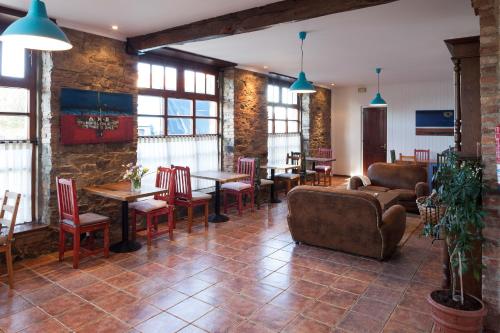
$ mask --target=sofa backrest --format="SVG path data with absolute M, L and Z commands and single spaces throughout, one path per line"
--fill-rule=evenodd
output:
M 419 182 L 427 182 L 427 172 L 424 167 L 417 165 L 403 165 L 383 163 L 374 163 L 368 167 L 368 176 L 372 184 L 373 185 L 386 187 L 392 189 L 404 189 L 415 190 L 415 185 Z
M 313 245 L 325 247 L 366 256 L 379 257 L 382 244 L 381 236 L 379 228 L 382 222 L 382 212 L 380 204 L 376 198 L 371 194 L 360 191 L 339 190 L 314 186 L 299 186 L 288 192 L 288 222 L 290 231 L 294 240 Z

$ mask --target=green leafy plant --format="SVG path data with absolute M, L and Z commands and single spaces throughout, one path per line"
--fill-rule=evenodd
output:
M 481 166 L 478 162 L 459 160 L 455 152 L 448 152 L 446 162 L 440 165 L 435 178 L 438 185 L 437 191 L 441 204 L 445 205 L 446 210 L 442 218 L 434 225 L 425 225 L 424 230 L 424 235 L 434 237 L 441 236 L 446 242 L 449 254 L 453 301 L 464 303 L 464 295 L 462 277 L 465 272 L 472 268 L 475 277 L 479 279 L 481 263 L 470 261 L 475 242 L 483 240 L 482 233 L 484 226 L 483 220 L 485 213 L 478 204 L 483 190 L 481 174 Z M 457 277 L 460 284 L 458 294 L 457 289 Z

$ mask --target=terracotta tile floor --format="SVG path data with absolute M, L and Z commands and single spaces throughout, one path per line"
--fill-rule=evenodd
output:
M 71 270 L 71 257 L 59 264 L 54 254 L 17 263 L 15 291 L 10 291 L 5 284 L 0 284 L 0 331 L 6 332 L 289 332 L 430 332 L 432 323 L 425 300 L 426 293 L 440 283 L 440 256 L 441 244 L 420 237 L 418 228 L 391 260 L 383 262 L 293 243 L 286 222 L 287 206 L 285 202 L 270 207 L 265 205 L 258 211 L 244 213 L 243 218 L 232 215 L 230 222 L 210 225 L 209 231 L 205 232 L 199 219 L 192 235 L 186 234 L 185 223 L 179 221 L 173 242 L 165 238 L 157 239 L 149 251 L 146 246 L 132 254 L 112 254 L 110 258 L 94 257 L 84 261 L 79 270 Z

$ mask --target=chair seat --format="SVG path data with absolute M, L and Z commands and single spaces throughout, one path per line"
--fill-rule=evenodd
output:
M 90 212 L 89 213 L 81 214 L 79 215 L 80 225 L 80 226 L 84 226 L 101 223 L 108 221 L 110 219 L 106 216 Z M 75 226 L 74 221 L 66 219 L 65 218 L 62 222 L 68 225 Z
M 306 171 L 306 175 L 313 175 L 317 174 L 317 172 L 313 170 L 306 170 L 305 173 Z
M 135 202 L 130 204 L 129 207 L 138 211 L 140 211 L 146 213 L 159 209 L 168 207 L 166 202 L 162 200 L 148 199 L 149 200 L 144 200 Z
M 300 178 L 300 176 L 299 174 L 287 173 L 283 173 L 275 176 L 277 178 L 279 178 L 292 179 L 292 180 Z
M 211 200 L 212 196 L 210 194 L 202 193 L 204 192 L 193 191 L 192 194 L 192 200 L 195 201 L 207 200 Z
M 222 184 L 221 188 L 223 189 L 239 191 L 253 187 L 251 185 L 246 183 L 240 182 L 229 182 L 227 183 Z
M 260 185 L 262 186 L 271 185 L 275 184 L 273 183 L 275 182 L 269 179 L 260 179 Z
M 327 165 L 317 165 L 316 167 L 315 165 L 315 170 L 321 172 L 326 172 L 330 170 L 331 170 L 331 166 Z

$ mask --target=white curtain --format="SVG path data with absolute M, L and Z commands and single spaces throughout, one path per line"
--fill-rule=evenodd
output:
M 268 134 L 268 164 L 271 165 L 286 164 L 286 159 L 287 153 L 294 152 L 300 152 L 300 133 L 294 133 L 290 134 Z
M 178 136 L 151 138 L 139 138 L 138 142 L 137 155 L 138 164 L 149 168 L 152 172 L 145 177 L 145 182 L 149 182 L 153 183 L 155 176 L 154 171 L 159 166 L 169 167 L 170 165 L 189 166 L 192 173 L 198 171 L 204 171 L 208 170 L 215 171 L 219 169 L 219 161 L 218 136 L 214 135 L 192 137 L 182 136 Z M 206 188 L 214 185 L 214 181 L 200 180 L 193 177 L 191 181 L 193 190 Z
M 5 190 L 19 193 L 22 195 L 16 221 L 17 224 L 32 221 L 31 189 L 32 179 L 31 173 L 32 171 L 32 154 L 33 144 L 28 142 L 13 142 L 11 143 L 0 143 L 0 200 L 3 200 Z

